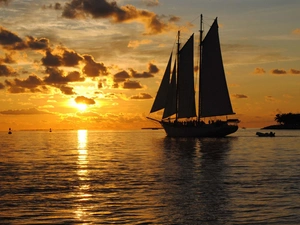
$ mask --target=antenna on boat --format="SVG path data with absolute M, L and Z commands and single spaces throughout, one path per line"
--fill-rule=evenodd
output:
M 199 85 L 198 89 L 199 87 L 198 100 L 198 119 L 197 117 L 198 122 L 200 122 L 200 118 L 201 104 L 200 93 L 201 89 L 200 85 L 201 87 L 201 77 L 202 61 L 202 47 L 203 31 L 203 16 L 201 13 L 200 20 L 200 28 L 199 32 L 200 32 L 199 40 L 200 38 L 199 43 Z

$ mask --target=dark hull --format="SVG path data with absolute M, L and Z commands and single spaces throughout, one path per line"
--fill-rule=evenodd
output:
M 187 125 L 164 122 L 161 122 L 162 125 L 168 137 L 224 137 L 237 131 L 238 130 L 238 126 L 237 125 L 233 125 L 223 124 L 222 125 L 212 124 L 191 125 L 187 124 Z

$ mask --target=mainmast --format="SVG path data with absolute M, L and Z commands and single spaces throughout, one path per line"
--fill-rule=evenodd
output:
M 179 84 L 178 79 L 179 75 L 178 77 L 179 70 L 180 60 L 179 50 L 180 52 L 180 30 L 178 30 L 178 34 L 177 49 L 177 69 L 176 67 L 177 72 L 176 75 L 177 73 L 177 77 L 176 81 L 177 79 L 176 95 L 176 117 L 175 121 L 179 120 L 178 119 L 178 89 L 179 87 L 178 82 Z
M 202 61 L 202 47 L 203 31 L 203 17 L 201 13 L 200 20 L 200 29 L 199 46 L 199 85 L 198 89 L 199 87 L 198 98 L 198 117 L 197 119 L 199 123 L 200 121 L 201 104 L 200 91 L 201 93 L 201 77 Z

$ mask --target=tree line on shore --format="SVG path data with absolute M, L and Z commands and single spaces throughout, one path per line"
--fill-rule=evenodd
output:
M 288 113 L 284 113 L 282 114 L 276 114 L 275 119 L 274 119 L 278 124 L 283 125 L 300 125 L 300 114 Z

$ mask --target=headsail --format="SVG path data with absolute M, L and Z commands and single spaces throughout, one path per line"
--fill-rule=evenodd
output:
M 218 24 L 216 18 L 213 24 L 210 29 L 202 43 L 202 57 L 200 83 L 200 100 L 201 104 L 200 111 L 201 109 L 200 116 L 202 117 L 217 116 L 234 114 L 231 104 L 228 91 L 225 75 L 222 58 L 219 38 L 218 29 Z
M 155 99 L 151 109 L 150 113 L 155 112 L 164 108 L 166 104 L 169 84 L 170 78 L 171 64 L 172 58 L 172 54 L 171 54 L 162 80 L 159 88 Z
M 178 118 L 188 118 L 196 116 L 195 99 L 194 82 L 194 35 L 192 35 L 180 51 L 179 54 L 179 59 L 178 84 Z

